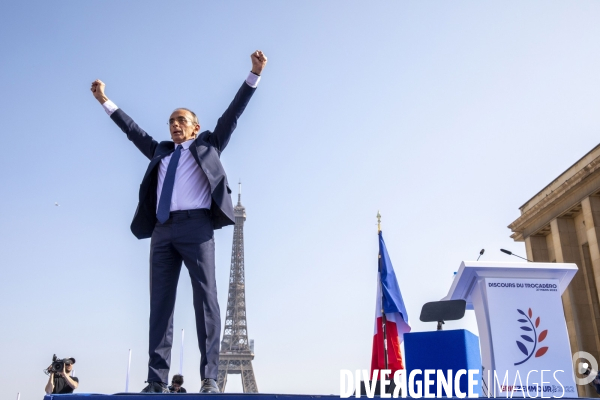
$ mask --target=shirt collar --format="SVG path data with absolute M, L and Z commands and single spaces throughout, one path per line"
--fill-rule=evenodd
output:
M 192 144 L 195 139 L 194 137 L 193 139 L 189 139 L 189 140 L 182 143 L 181 142 L 181 146 L 183 147 L 183 150 L 188 150 L 189 148 Z M 176 147 L 179 145 L 175 144 L 175 148 Z

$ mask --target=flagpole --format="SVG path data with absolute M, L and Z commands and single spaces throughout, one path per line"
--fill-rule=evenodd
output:
M 183 360 L 184 342 L 184 329 L 182 329 L 181 334 L 180 356 L 179 374 L 182 375 L 183 375 Z
M 129 392 L 129 380 L 130 374 L 131 356 L 131 349 L 129 349 L 128 362 L 126 377 L 126 381 L 125 390 L 126 393 Z
M 386 316 L 384 310 L 384 296 L 382 284 L 381 279 L 381 262 L 382 264 L 381 255 L 381 249 L 379 248 L 378 260 L 379 280 L 380 287 L 381 293 L 381 307 L 382 323 L 384 354 L 385 369 L 387 370 L 388 368 L 387 340 L 387 321 Z M 377 216 L 378 224 L 378 237 L 381 233 L 381 216 L 378 210 Z

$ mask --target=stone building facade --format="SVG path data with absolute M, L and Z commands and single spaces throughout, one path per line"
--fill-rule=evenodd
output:
M 600 145 L 598 145 L 528 201 L 520 208 L 521 216 L 508 226 L 514 233 L 510 236 L 516 241 L 525 241 L 527 259 L 537 262 L 556 262 L 575 263 L 579 270 L 562 298 L 572 353 L 579 351 L 590 352 L 600 363 L 600 301 L 599 297 L 600 277 Z M 591 386 L 578 386 L 579 396 L 590 397 L 599 397 Z

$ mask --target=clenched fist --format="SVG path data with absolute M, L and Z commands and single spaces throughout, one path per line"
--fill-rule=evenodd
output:
M 258 50 L 251 54 L 252 65 L 252 69 L 251 72 L 257 75 L 260 75 L 265 66 L 267 62 L 267 58 L 263 53 L 262 51 Z
M 92 83 L 91 88 L 92 93 L 95 98 L 102 104 L 109 100 L 108 99 L 105 95 L 104 93 L 105 85 L 101 80 L 97 80 Z

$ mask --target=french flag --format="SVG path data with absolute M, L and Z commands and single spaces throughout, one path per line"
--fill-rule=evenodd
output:
M 401 345 L 404 333 L 410 332 L 411 328 L 408 323 L 408 317 L 394 270 L 385 245 L 381 230 L 379 236 L 379 260 L 378 283 L 375 319 L 375 325 L 372 350 L 371 375 L 373 377 L 373 371 L 386 369 L 391 370 L 392 377 L 396 370 L 404 369 L 401 352 Z M 387 343 L 387 369 L 386 366 L 384 344 L 384 321 L 382 310 L 385 317 L 385 328 Z

